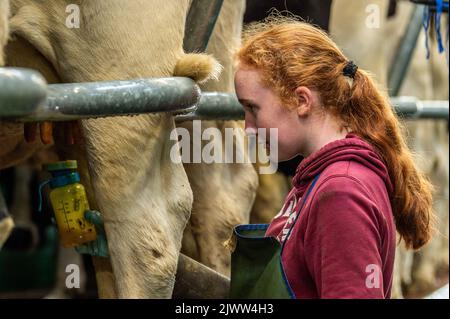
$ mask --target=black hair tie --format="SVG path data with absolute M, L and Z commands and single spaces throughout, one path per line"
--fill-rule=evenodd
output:
M 357 71 L 358 67 L 353 61 L 348 61 L 343 70 L 343 75 L 346 76 L 350 77 L 350 78 L 354 79 L 355 75 Z

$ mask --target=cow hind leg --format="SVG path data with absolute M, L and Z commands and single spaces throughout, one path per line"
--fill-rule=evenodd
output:
M 90 166 L 90 175 L 97 202 L 104 218 L 112 268 L 116 282 L 117 298 L 171 298 L 181 243 L 181 236 L 189 216 L 192 204 L 192 192 L 182 165 L 172 163 L 169 155 L 171 147 L 169 140 L 170 129 L 174 127 L 173 120 L 169 115 L 153 116 L 142 115 L 137 117 L 128 118 L 103 119 L 83 121 L 84 131 Z

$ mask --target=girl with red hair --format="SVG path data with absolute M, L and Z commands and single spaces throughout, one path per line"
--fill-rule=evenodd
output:
M 235 77 L 236 93 L 245 110 L 246 132 L 254 132 L 261 128 L 278 130 L 278 157 L 280 161 L 291 159 L 299 154 L 305 157 L 297 169 L 291 190 L 282 209 L 269 225 L 242 225 L 235 228 L 237 242 L 232 257 L 231 298 L 390 298 L 396 243 L 396 230 L 408 248 L 418 249 L 430 240 L 432 213 L 432 186 L 417 167 L 402 134 L 402 127 L 392 108 L 386 95 L 378 88 L 370 74 L 349 61 L 326 33 L 305 22 L 286 20 L 254 24 L 245 34 L 243 45 L 237 53 L 237 69 Z

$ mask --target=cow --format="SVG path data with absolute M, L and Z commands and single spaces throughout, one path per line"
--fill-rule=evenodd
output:
M 420 167 L 429 177 L 435 187 L 434 200 L 434 207 L 437 217 L 437 231 L 428 245 L 416 252 L 406 250 L 403 244 L 398 245 L 392 296 L 398 298 L 423 296 L 436 289 L 439 284 L 436 280 L 436 276 L 448 274 L 448 179 L 449 175 L 448 164 L 448 123 L 444 120 L 407 120 L 405 124 L 410 147 L 415 151 Z M 369 0 L 354 1 L 349 5 L 350 0 L 333 0 L 330 21 L 330 32 L 332 37 L 342 48 L 349 58 L 354 60 L 357 65 L 372 72 L 380 84 L 386 88 L 388 83 L 388 71 L 399 43 L 408 23 L 414 5 L 407 1 L 398 1 L 395 14 L 388 17 L 390 7 L 388 0 Z M 449 100 L 448 84 L 448 65 L 444 54 L 438 54 L 435 40 L 432 34 L 430 40 L 430 59 L 426 60 L 425 35 L 423 29 L 420 35 L 399 96 L 415 96 L 422 100 Z M 448 15 L 443 15 L 442 26 L 448 26 Z

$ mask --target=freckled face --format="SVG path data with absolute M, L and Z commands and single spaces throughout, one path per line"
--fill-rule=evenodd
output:
M 257 129 L 266 128 L 266 136 L 262 137 L 268 142 L 270 141 L 270 128 L 278 128 L 278 161 L 284 161 L 288 160 L 298 155 L 297 134 L 296 130 L 299 124 L 299 119 L 295 109 L 289 109 L 283 106 L 281 101 L 277 94 L 272 90 L 264 85 L 257 70 L 246 67 L 239 67 L 235 75 L 235 88 L 237 96 L 244 108 L 245 114 L 245 126 L 246 132 L 252 131 L 256 133 Z

